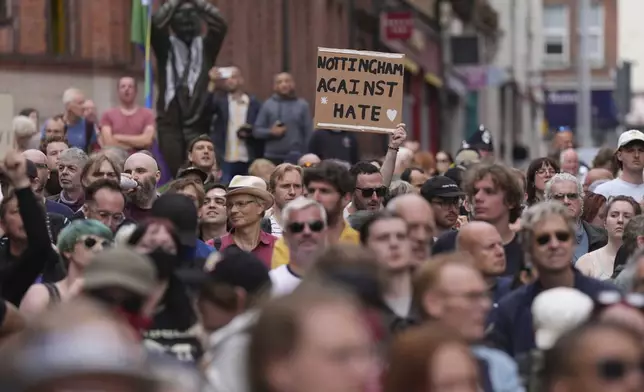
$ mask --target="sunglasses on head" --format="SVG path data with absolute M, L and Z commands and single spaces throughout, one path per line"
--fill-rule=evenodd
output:
M 96 245 L 100 243 L 101 244 L 103 248 L 107 248 L 110 244 L 110 242 L 106 240 L 100 241 L 95 238 L 91 237 L 87 237 L 82 241 L 84 246 L 88 249 L 93 249 Z
M 312 232 L 319 232 L 323 230 L 325 226 L 324 222 L 320 220 L 314 220 L 316 221 L 304 222 L 295 222 L 289 223 L 288 228 L 289 233 L 297 234 L 303 232 L 307 225 Z
M 628 361 L 618 358 L 607 358 L 597 362 L 596 366 L 598 375 L 603 381 L 614 382 L 622 380 L 625 377 L 632 371 L 637 371 L 644 375 L 644 359 L 640 359 L 637 363 L 631 363 Z
M 375 192 L 378 198 L 386 196 L 387 188 L 383 186 L 380 187 L 374 188 L 360 188 L 356 187 L 356 189 L 360 190 L 363 198 L 371 198 L 374 192 Z
M 557 231 L 553 233 L 547 233 L 537 236 L 536 239 L 537 244 L 541 246 L 547 245 L 551 241 L 553 236 L 560 242 L 565 242 L 569 241 L 571 237 L 571 233 L 566 231 Z

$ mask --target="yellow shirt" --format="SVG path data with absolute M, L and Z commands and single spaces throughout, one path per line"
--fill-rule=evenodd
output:
M 283 237 L 278 239 L 274 246 L 271 265 L 272 269 L 288 264 L 290 259 L 289 250 L 285 242 Z M 353 229 L 350 225 L 345 222 L 345 226 L 339 238 L 339 242 L 353 244 L 359 244 L 360 242 L 359 232 Z

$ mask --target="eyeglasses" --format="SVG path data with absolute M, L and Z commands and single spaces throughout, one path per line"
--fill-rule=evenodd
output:
M 371 198 L 374 192 L 376 193 L 377 197 L 381 198 L 385 196 L 387 191 L 387 187 L 383 186 L 375 188 L 362 188 L 356 187 L 356 189 L 360 190 L 363 198 Z
M 305 162 L 299 166 L 306 168 L 314 167 L 318 164 L 311 162 Z
M 624 360 L 619 358 L 606 358 L 597 362 L 596 367 L 598 375 L 603 381 L 613 382 L 620 381 L 630 373 L 634 371 L 644 374 L 644 358 L 635 363 L 628 360 Z
M 81 241 L 85 247 L 89 250 L 93 249 L 94 248 L 99 244 L 100 244 L 102 248 L 106 248 L 110 246 L 111 244 L 110 242 L 106 240 L 100 241 L 97 239 L 93 237 L 87 237 L 81 240 Z
M 325 226 L 324 222 L 320 220 L 316 220 L 308 222 L 291 222 L 287 227 L 289 232 L 294 234 L 298 234 L 304 231 L 306 226 L 313 232 L 319 232 L 323 230 Z
M 565 242 L 569 241 L 571 237 L 571 233 L 566 231 L 557 231 L 553 233 L 547 233 L 537 236 L 536 239 L 537 244 L 541 246 L 547 245 L 551 241 L 553 236 L 556 237 L 557 241 L 561 242 Z
M 563 194 L 554 194 L 552 197 L 554 200 L 561 201 L 565 200 L 566 198 L 569 200 L 578 200 L 580 197 L 581 196 L 577 193 L 567 193 Z
M 644 294 L 637 293 L 633 293 L 623 294 L 617 291 L 602 291 L 597 295 L 596 299 L 596 303 L 598 306 L 605 307 L 620 304 L 626 305 L 635 309 L 644 310 Z

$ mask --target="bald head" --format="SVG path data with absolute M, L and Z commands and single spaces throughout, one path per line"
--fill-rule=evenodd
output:
M 478 221 L 473 221 L 463 226 L 459 231 L 457 237 L 456 248 L 460 251 L 465 251 L 474 256 L 475 264 L 478 270 L 486 277 L 494 277 L 502 275 L 505 271 L 506 267 L 505 251 L 501 237 L 496 228 L 492 225 L 486 222 Z
M 578 175 L 579 169 L 579 160 L 577 152 L 573 149 L 569 148 L 562 151 L 560 158 L 562 172 L 565 172 L 574 175 Z
M 142 152 L 138 152 L 133 154 L 126 159 L 124 166 L 124 170 L 127 174 L 130 171 L 135 171 L 139 168 L 143 168 L 147 170 L 145 171 L 155 172 L 159 170 L 158 165 L 156 161 L 153 157 L 148 154 Z
M 47 158 L 45 154 L 41 151 L 36 149 L 31 149 L 24 151 L 22 154 L 25 158 L 33 162 L 38 165 L 39 164 L 46 164 L 47 162 Z
M 319 157 L 315 154 L 310 153 L 303 155 L 298 161 L 298 165 L 301 166 L 310 166 L 319 164 L 321 161 Z
M 292 75 L 285 72 L 283 72 L 276 75 L 274 81 L 274 87 L 275 91 L 278 95 L 285 96 L 292 95 L 294 91 L 295 85 Z
M 396 213 L 402 217 L 407 223 L 409 231 L 409 237 L 412 242 L 412 255 L 416 264 L 420 264 L 429 258 L 429 253 L 436 231 L 435 221 L 432 208 L 426 200 L 421 196 L 415 193 L 410 193 L 397 196 L 387 204 L 387 209 Z
M 613 180 L 613 175 L 609 170 L 602 168 L 594 168 L 589 171 L 586 176 L 583 184 L 584 192 L 587 192 L 591 184 L 597 181 L 602 180 Z

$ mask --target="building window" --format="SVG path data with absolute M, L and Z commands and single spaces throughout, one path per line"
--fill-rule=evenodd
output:
M 51 46 L 51 50 L 54 55 L 64 55 L 68 53 L 67 41 L 67 29 L 68 23 L 66 1 L 64 0 L 49 0 L 50 20 L 50 34 L 49 34 Z
M 589 20 L 589 36 L 588 45 L 589 57 L 593 66 L 601 68 L 604 64 L 604 9 L 603 4 L 597 3 L 592 5 L 588 16 Z
M 569 8 L 565 5 L 549 5 L 544 7 L 543 18 L 544 56 L 544 67 L 549 68 L 565 68 L 569 66 L 570 60 L 570 55 L 569 51 L 570 45 L 569 22 Z
M 0 0 L 0 25 L 10 23 L 11 19 L 11 10 L 12 4 L 11 0 Z

